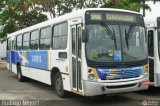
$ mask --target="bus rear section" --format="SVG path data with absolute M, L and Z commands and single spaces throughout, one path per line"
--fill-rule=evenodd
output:
M 160 17 L 153 17 L 151 18 L 147 18 L 146 17 L 145 22 L 147 29 L 148 42 L 148 46 L 149 62 L 149 70 L 150 76 L 151 86 L 159 87 L 160 85 L 160 70 L 159 72 L 160 68 Z

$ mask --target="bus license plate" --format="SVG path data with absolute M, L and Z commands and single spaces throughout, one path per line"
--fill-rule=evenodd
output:
M 143 81 L 142 82 L 142 86 L 149 85 L 150 83 L 150 81 L 149 80 L 145 80 Z

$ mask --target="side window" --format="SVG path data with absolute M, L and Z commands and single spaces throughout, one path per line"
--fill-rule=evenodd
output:
M 12 50 L 14 50 L 14 40 L 12 40 Z
M 14 50 L 16 50 L 16 37 L 14 37 Z
M 160 17 L 158 17 L 157 20 L 157 25 L 159 29 L 160 27 Z
M 11 38 L 8 38 L 7 41 L 7 50 L 10 51 L 11 51 Z
M 81 58 L 81 40 L 82 32 L 81 34 L 82 30 L 81 32 L 81 27 L 79 27 L 77 28 L 78 32 L 78 57 Z
M 149 56 L 153 57 L 154 55 L 154 34 L 153 30 L 148 30 L 148 52 Z
M 35 50 L 37 50 L 39 46 L 39 30 L 34 30 L 36 31 L 32 31 L 31 34 L 31 42 L 30 49 Z
M 47 27 L 42 29 L 41 28 L 40 41 L 40 49 L 45 50 L 46 50 L 50 49 L 51 39 L 51 34 L 52 32 L 51 27 Z
M 158 49 L 159 59 L 160 61 L 160 17 L 158 17 L 157 20 L 157 28 L 158 40 Z
M 28 50 L 29 48 L 29 43 L 30 37 L 30 33 L 27 33 L 23 34 L 23 50 Z
M 16 50 L 22 50 L 22 35 L 18 35 L 17 38 L 16 46 Z
M 53 49 L 65 49 L 67 46 L 67 31 L 68 33 L 67 23 L 63 23 L 61 24 L 55 25 L 53 29 Z
M 160 58 L 160 27 L 157 29 L 158 33 L 158 46 L 159 56 L 159 60 Z
M 9 51 L 9 37 L 7 40 L 7 51 Z
M 75 28 L 72 28 L 71 32 L 72 30 L 72 54 L 75 55 L 76 53 L 76 49 L 75 51 L 76 47 L 76 41 L 75 43 L 76 32 Z
M 158 40 L 160 43 L 160 28 L 158 28 Z

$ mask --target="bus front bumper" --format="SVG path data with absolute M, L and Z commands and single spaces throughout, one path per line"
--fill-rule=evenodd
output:
M 102 82 L 104 83 L 98 82 L 93 82 L 85 80 L 84 79 L 83 85 L 84 83 L 84 95 L 87 96 L 91 96 L 100 95 L 107 94 L 118 93 L 125 92 L 136 91 L 141 90 L 148 89 L 149 85 L 150 84 L 145 84 L 145 85 L 141 82 L 148 81 L 149 81 L 148 77 L 145 78 L 137 80 L 130 81 L 124 82 L 116 82 L 108 83 L 108 82 L 106 83 Z

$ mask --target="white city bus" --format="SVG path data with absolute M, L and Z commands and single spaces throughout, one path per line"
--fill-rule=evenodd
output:
M 156 87 L 160 86 L 160 17 L 151 17 L 149 18 L 145 18 L 146 28 L 147 26 L 148 40 L 148 46 L 149 62 L 149 68 L 150 78 L 151 84 L 152 86 L 156 86 Z
M 149 77 L 148 68 L 148 62 L 147 43 L 145 33 L 145 27 L 144 23 L 143 16 L 136 12 L 129 11 L 125 10 L 115 9 L 84 9 L 67 14 L 27 28 L 21 30 L 8 35 L 7 58 L 7 65 L 8 69 L 17 74 L 18 80 L 23 81 L 27 77 L 50 85 L 54 85 L 56 93 L 60 97 L 64 97 L 68 91 L 79 94 L 85 96 L 90 96 L 114 93 L 134 91 L 140 90 L 148 88 Z

